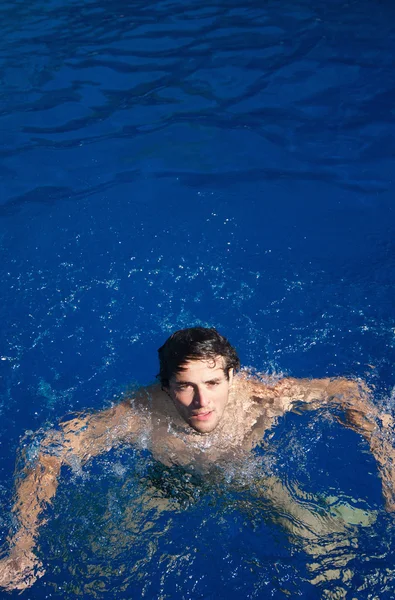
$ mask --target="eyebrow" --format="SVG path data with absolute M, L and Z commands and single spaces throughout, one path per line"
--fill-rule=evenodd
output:
M 222 381 L 222 378 L 220 377 L 216 377 L 203 381 L 203 383 L 214 383 Z M 194 385 L 194 383 L 189 381 L 181 380 L 183 381 L 177 381 L 176 380 L 175 385 Z

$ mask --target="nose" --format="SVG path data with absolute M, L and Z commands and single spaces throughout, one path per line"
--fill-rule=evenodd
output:
M 205 407 L 207 406 L 209 402 L 205 392 L 197 387 L 196 387 L 194 391 L 194 404 L 200 407 Z

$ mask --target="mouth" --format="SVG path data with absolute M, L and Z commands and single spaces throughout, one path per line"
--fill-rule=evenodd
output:
M 213 413 L 213 411 L 207 411 L 207 412 L 195 414 L 196 415 L 192 415 L 192 419 L 200 421 L 204 421 L 209 419 Z

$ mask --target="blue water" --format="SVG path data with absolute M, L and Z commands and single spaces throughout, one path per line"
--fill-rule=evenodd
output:
M 196 324 L 215 326 L 238 348 L 243 364 L 264 372 L 281 372 L 299 377 L 347 376 L 365 378 L 374 389 L 374 402 L 390 411 L 394 405 L 395 321 L 394 294 L 395 6 L 387 1 L 203 2 L 37 1 L 3 2 L 0 8 L 0 153 L 1 301 L 0 362 L 1 534 L 4 541 L 10 523 L 15 455 L 25 432 L 48 427 L 69 411 L 106 408 L 129 387 L 151 382 L 157 372 L 156 350 L 174 329 Z M 127 448 L 88 467 L 83 476 L 65 472 L 39 544 L 47 575 L 23 595 L 28 599 L 89 597 L 98 598 L 334 598 L 338 581 L 311 585 L 304 549 L 290 538 L 248 486 L 219 494 L 221 486 L 193 480 L 177 510 L 152 517 L 151 532 L 125 527 L 126 511 L 141 498 L 152 460 Z M 347 598 L 392 599 L 395 583 L 394 520 L 384 509 L 377 469 L 362 440 L 333 421 L 307 414 L 283 418 L 273 440 L 272 464 L 283 479 L 291 473 L 308 493 L 335 493 L 355 498 L 379 513 L 374 527 L 361 528 L 351 568 L 353 576 L 340 584 Z

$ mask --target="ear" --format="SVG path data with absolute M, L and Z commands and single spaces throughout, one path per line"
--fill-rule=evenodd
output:
M 231 367 L 228 371 L 228 375 L 229 385 L 232 386 L 234 377 L 234 369 L 232 368 Z

